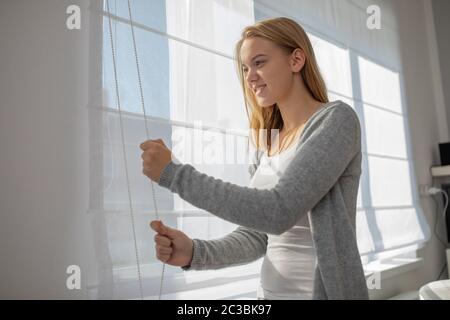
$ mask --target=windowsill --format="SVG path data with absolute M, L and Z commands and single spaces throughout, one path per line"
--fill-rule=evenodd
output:
M 236 299 L 255 299 L 256 295 L 256 289 L 260 277 L 256 277 L 252 279 L 241 281 L 233 283 L 223 284 L 211 287 L 165 295 L 161 299 L 184 299 L 184 297 L 189 297 L 196 296 L 199 300 Z M 393 258 L 375 261 L 365 265 L 364 268 L 365 275 L 367 281 L 374 273 L 379 273 L 381 281 L 421 267 L 423 264 L 423 258 L 396 258 Z M 145 299 L 157 299 L 158 297 L 154 296 L 150 296 Z M 229 294 L 232 292 L 232 296 Z
M 256 289 L 259 283 L 259 275 L 254 273 L 255 268 L 258 269 L 256 265 L 262 261 L 249 265 L 238 266 L 229 268 L 228 272 L 212 271 L 189 271 L 189 277 L 186 277 L 187 273 L 183 272 L 179 274 L 166 275 L 166 279 L 170 284 L 166 282 L 163 291 L 162 299 L 192 299 L 193 296 L 197 300 L 246 299 L 256 299 Z M 419 268 L 423 265 L 423 258 L 411 257 L 393 257 L 373 261 L 364 265 L 364 272 L 368 285 L 372 282 L 375 274 L 379 273 L 381 282 L 385 280 Z M 136 272 L 135 268 L 122 268 L 116 275 L 116 283 L 118 291 L 118 298 L 126 298 L 119 293 L 122 286 L 133 282 L 131 292 L 137 291 Z M 146 284 L 159 289 L 159 278 L 154 275 L 160 275 L 160 264 L 148 265 L 143 270 L 143 274 Z M 159 299 L 155 292 L 145 296 L 144 299 Z M 173 287 L 182 286 L 186 289 L 182 291 L 174 292 Z M 207 283 L 209 283 L 207 287 L 200 287 Z
M 180 299 L 211 300 L 234 299 L 256 299 L 256 290 L 259 283 L 259 276 L 258 271 L 262 262 L 261 259 L 253 263 L 216 270 L 191 271 L 181 272 L 179 267 L 167 266 L 164 278 L 162 299 Z M 139 282 L 137 278 L 137 271 L 135 267 L 123 267 L 114 270 L 114 299 L 141 299 L 138 297 L 139 289 Z M 159 299 L 158 293 L 161 279 L 162 264 L 158 262 L 141 265 L 141 272 L 146 300 Z M 97 292 L 98 285 L 93 284 L 88 286 L 88 289 L 92 291 L 92 296 L 95 300 Z M 180 292 L 176 288 L 184 288 Z M 174 270 L 179 272 L 173 273 Z
M 188 299 L 189 300 L 195 298 L 194 300 L 208 300 L 241 299 L 245 299 L 256 300 L 256 289 L 259 283 L 259 276 L 251 279 L 238 281 L 230 283 L 198 289 L 188 290 L 175 293 L 163 294 L 160 299 L 167 300 L 177 300 L 179 299 L 184 300 Z M 144 297 L 145 300 L 156 300 L 160 297 L 156 295 L 152 295 Z
M 370 278 L 373 274 L 380 273 L 380 280 L 391 278 L 404 273 L 411 271 L 420 267 L 423 265 L 423 258 L 412 258 L 398 257 L 394 257 L 389 259 L 377 260 L 372 262 L 364 265 L 364 270 L 366 279 Z

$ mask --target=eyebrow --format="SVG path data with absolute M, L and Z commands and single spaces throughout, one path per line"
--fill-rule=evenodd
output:
M 268 56 L 265 54 L 258 54 L 254 56 L 251 60 L 252 61 L 261 56 Z M 241 65 L 245 66 L 247 65 L 243 64 Z

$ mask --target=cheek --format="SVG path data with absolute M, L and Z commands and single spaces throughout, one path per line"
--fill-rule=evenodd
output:
M 269 66 L 269 65 L 262 69 L 259 75 L 261 79 L 267 86 L 267 90 L 266 94 L 259 96 L 257 94 L 256 98 L 262 107 L 267 107 L 271 106 L 281 100 L 285 96 L 288 91 L 290 86 L 290 82 L 292 82 L 292 74 L 290 70 L 286 67 L 280 63 L 274 63 Z
M 271 85 L 271 94 L 272 94 L 274 98 L 279 99 L 284 96 L 288 92 L 289 92 L 293 84 L 293 80 L 292 73 L 288 70 L 279 70 L 275 73 L 274 73 L 272 78 Z
M 290 71 L 283 70 L 277 69 L 279 70 L 272 70 L 267 76 L 267 84 L 269 88 L 269 93 L 274 99 L 278 99 L 284 95 L 289 89 L 290 83 L 292 78 Z

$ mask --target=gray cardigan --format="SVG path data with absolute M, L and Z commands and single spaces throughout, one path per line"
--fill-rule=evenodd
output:
M 368 299 L 368 291 L 356 239 L 355 228 L 356 206 L 359 181 L 361 173 L 361 129 L 357 115 L 351 107 L 339 100 L 322 106 L 306 123 L 297 146 L 296 154 L 275 187 L 265 190 L 240 186 L 217 179 L 197 171 L 190 165 L 171 162 L 163 169 L 158 185 L 167 188 L 195 206 L 239 226 L 236 230 L 222 238 L 208 241 L 194 238 L 194 253 L 191 265 L 184 268 L 197 270 L 214 269 L 247 263 L 257 260 L 265 254 L 267 246 L 267 234 L 281 234 L 293 227 L 300 218 L 309 213 L 312 238 L 316 250 L 317 262 L 313 299 Z M 259 153 L 255 155 L 256 162 L 249 167 L 249 171 L 252 176 L 258 165 Z

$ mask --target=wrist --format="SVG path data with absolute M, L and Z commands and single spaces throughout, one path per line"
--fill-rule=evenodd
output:
M 159 178 L 158 185 L 159 185 L 166 188 L 170 190 L 170 186 L 173 179 L 178 168 L 182 166 L 183 165 L 178 163 L 178 164 L 173 161 L 170 161 L 162 170 Z
M 190 240 L 191 246 L 189 263 L 184 266 L 181 267 L 182 269 L 187 270 L 191 267 L 192 262 L 194 255 L 194 242 L 191 238 Z

